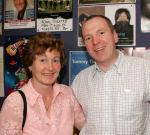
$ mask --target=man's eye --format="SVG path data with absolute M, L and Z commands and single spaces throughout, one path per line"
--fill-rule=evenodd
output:
M 87 37 L 86 36 L 85 41 L 88 41 L 92 39 L 91 37 Z
M 103 33 L 102 31 L 97 34 L 99 35 L 104 35 L 104 31 Z

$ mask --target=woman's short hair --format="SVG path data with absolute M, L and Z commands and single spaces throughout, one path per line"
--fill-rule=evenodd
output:
M 51 50 L 49 51 L 56 50 L 60 53 L 60 61 L 62 66 L 62 68 L 65 62 L 64 46 L 64 42 L 60 38 L 56 38 L 52 33 L 48 32 L 41 32 L 34 36 L 29 39 L 27 44 L 25 46 L 23 53 L 23 64 L 26 69 L 28 69 L 28 67 L 32 65 L 34 60 L 35 60 L 36 56 L 36 55 L 40 55 L 45 53 L 47 49 Z

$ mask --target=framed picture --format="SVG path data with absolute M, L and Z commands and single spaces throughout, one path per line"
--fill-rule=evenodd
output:
M 70 51 L 69 62 L 69 84 L 71 84 L 75 77 L 82 69 L 86 68 L 91 65 L 95 63 L 94 62 L 93 60 L 89 55 L 87 51 Z
M 0 66 L 1 64 L 0 69 L 0 97 L 4 97 L 5 96 L 4 91 L 4 51 L 3 47 L 0 46 Z
M 28 28 L 35 28 L 35 11 L 34 0 L 23 0 L 23 3 L 20 4 L 19 1 L 9 0 L 5 0 L 4 3 L 4 29 L 20 29 L 25 28 L 23 29 Z
M 72 31 L 73 29 L 73 0 L 48 0 L 50 1 L 44 0 L 39 0 L 37 4 L 38 8 L 37 9 L 37 32 L 41 32 L 56 31 Z

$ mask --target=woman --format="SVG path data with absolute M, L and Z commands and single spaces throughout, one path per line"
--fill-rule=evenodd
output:
M 57 83 L 57 79 L 60 71 L 63 66 L 64 62 L 63 42 L 59 39 L 56 39 L 52 34 L 48 33 L 39 33 L 39 34 L 30 39 L 24 50 L 23 60 L 25 67 L 32 76 L 28 83 L 24 85 L 21 89 L 25 94 L 27 101 L 27 115 L 25 125 L 22 132 L 22 123 L 23 115 L 22 117 L 23 107 L 23 102 L 21 97 L 18 92 L 14 92 L 7 97 L 3 105 L 0 115 L 0 135 L 60 135 L 72 135 L 74 126 L 80 130 L 82 127 L 85 121 L 84 115 L 81 107 L 78 103 L 72 92 L 71 88 L 65 85 Z
M 22 20 L 24 17 L 25 12 L 28 4 L 27 0 L 13 0 L 14 5 L 16 9 L 18 12 L 17 18 L 18 20 Z

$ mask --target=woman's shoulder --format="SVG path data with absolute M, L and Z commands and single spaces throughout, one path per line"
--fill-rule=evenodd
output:
M 21 106 L 22 106 L 22 99 L 18 91 L 14 91 L 16 92 L 13 92 L 6 97 L 3 104 L 6 106 L 14 107 Z
M 69 86 L 65 84 L 57 84 L 57 85 L 62 93 L 68 95 L 72 95 L 72 88 Z
M 72 88 L 69 86 L 65 84 L 57 84 L 57 87 L 58 85 L 60 89 L 66 91 L 70 91 Z

